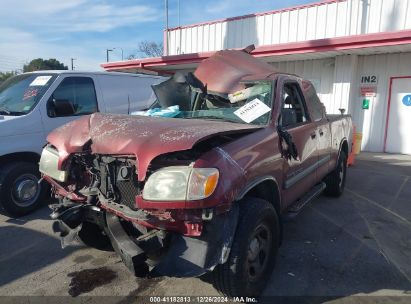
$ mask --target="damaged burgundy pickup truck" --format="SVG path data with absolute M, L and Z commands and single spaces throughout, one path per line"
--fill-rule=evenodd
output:
M 344 188 L 347 156 L 350 151 L 351 117 L 346 115 L 326 115 L 325 110 L 310 82 L 297 76 L 277 72 L 270 65 L 260 61 L 243 51 L 219 51 L 202 62 L 193 74 L 176 74 L 167 81 L 153 87 L 157 97 L 156 103 L 143 116 L 102 114 L 98 113 L 79 119 L 55 130 L 48 137 L 49 144 L 43 150 L 39 167 L 43 176 L 52 186 L 59 203 L 52 206 L 55 232 L 60 232 L 63 246 L 78 237 L 86 244 L 101 249 L 114 248 L 125 264 L 136 276 L 198 276 L 210 272 L 217 289 L 229 296 L 245 295 L 254 296 L 261 293 L 274 266 L 276 254 L 282 238 L 282 217 L 286 214 L 295 214 L 307 203 L 324 191 L 327 195 L 340 196 Z

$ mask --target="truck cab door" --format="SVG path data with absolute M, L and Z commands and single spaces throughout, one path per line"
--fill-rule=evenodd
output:
M 312 83 L 308 81 L 302 81 L 302 87 L 303 93 L 305 97 L 312 122 L 316 125 L 317 140 L 318 160 L 317 176 L 316 177 L 318 183 L 330 172 L 331 150 L 332 143 L 331 142 L 331 130 L 330 123 L 326 115 L 325 106 L 321 102 Z
M 280 128 L 292 136 L 292 140 L 295 145 L 297 152 L 297 157 L 288 159 L 284 156 L 283 175 L 283 200 L 286 205 L 290 204 L 299 198 L 313 186 L 316 184 L 316 166 L 318 159 L 318 152 L 317 147 L 318 143 L 317 132 L 316 133 L 317 126 L 311 122 L 303 94 L 297 78 L 289 77 L 282 83 L 281 98 L 281 109 L 279 121 Z
M 95 87 L 93 78 L 88 76 L 79 76 L 68 76 L 64 77 L 54 90 L 48 97 L 41 110 L 44 129 L 46 135 L 56 128 L 68 122 L 76 119 L 83 115 L 94 113 L 99 111 Z

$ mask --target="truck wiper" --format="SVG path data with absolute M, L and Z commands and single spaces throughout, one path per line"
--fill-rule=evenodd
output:
M 221 120 L 234 123 L 243 123 L 236 120 L 226 118 L 219 116 L 207 115 L 203 115 L 205 116 L 196 116 L 184 117 L 182 118 L 189 119 L 208 119 Z

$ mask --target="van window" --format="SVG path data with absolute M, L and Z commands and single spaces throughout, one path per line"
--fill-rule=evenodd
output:
M 6 115 L 15 116 L 24 115 L 30 112 L 36 105 L 50 86 L 55 80 L 57 76 L 55 74 L 35 73 L 28 73 L 12 77 L 0 85 L 0 115 Z
M 48 106 L 48 113 L 50 117 L 73 116 L 90 114 L 98 111 L 97 99 L 93 80 L 88 77 L 66 77 L 60 84 L 51 96 Z M 65 108 L 70 107 L 70 111 L 64 111 L 64 113 L 59 113 L 57 104 L 64 104 Z
M 160 82 L 164 79 L 151 77 L 143 77 L 128 75 L 112 75 L 108 74 L 102 74 L 98 75 L 98 79 L 104 100 L 107 112 L 122 114 L 130 113 L 147 109 L 155 102 L 155 96 L 151 86 Z
M 281 123 L 282 127 L 292 127 L 299 124 L 303 123 L 309 120 L 306 109 L 305 102 L 304 98 L 300 91 L 298 83 L 291 82 L 284 84 L 282 100 Z

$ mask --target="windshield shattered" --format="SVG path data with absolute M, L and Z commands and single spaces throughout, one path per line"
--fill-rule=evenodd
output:
M 223 97 L 219 95 L 208 94 L 204 95 L 199 94 L 194 102 L 192 111 L 182 111 L 176 116 L 181 118 L 214 119 L 240 123 L 259 124 L 267 124 L 269 119 L 272 106 L 271 89 L 271 82 L 253 82 L 251 83 L 241 83 L 244 88 L 233 93 Z
M 43 95 L 55 78 L 56 76 L 52 74 L 23 74 L 11 78 L 4 82 L 0 87 L 0 115 L 23 115 L 29 113 L 34 107 Z
M 270 118 L 272 106 L 272 85 L 270 81 L 239 82 L 236 87 L 235 91 L 229 94 L 223 94 L 207 92 L 206 87 L 192 81 L 178 81 L 178 78 L 174 77 L 169 80 L 159 85 L 153 87 L 157 97 L 157 102 L 147 111 L 135 112 L 131 114 L 139 115 L 180 118 L 189 119 L 199 119 L 218 120 L 238 123 L 255 124 L 260 125 L 268 123 Z

